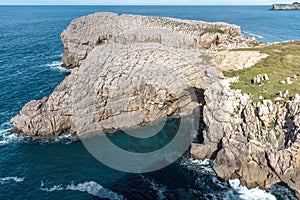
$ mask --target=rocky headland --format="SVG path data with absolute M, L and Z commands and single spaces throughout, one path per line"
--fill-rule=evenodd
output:
M 266 99 L 256 102 L 251 95 L 231 88 L 231 83 L 239 81 L 238 77 L 225 78 L 221 70 L 237 70 L 251 67 L 269 55 L 255 51 L 250 53 L 246 51 L 227 51 L 231 49 L 246 48 L 258 45 L 257 41 L 243 36 L 238 26 L 225 23 L 214 23 L 158 17 L 151 17 L 131 15 L 118 15 L 114 13 L 96 13 L 72 21 L 68 27 L 61 35 L 64 46 L 63 67 L 73 68 L 71 73 L 53 92 L 49 97 L 27 103 L 16 117 L 11 120 L 15 128 L 14 132 L 18 132 L 35 137 L 55 137 L 68 133 L 80 136 L 98 130 L 106 132 L 150 123 L 165 115 L 178 115 L 181 111 L 194 112 L 189 108 L 200 107 L 202 120 L 205 125 L 198 136 L 198 142 L 191 145 L 191 156 L 200 159 L 209 158 L 214 160 L 214 168 L 219 177 L 226 180 L 239 178 L 243 184 L 250 188 L 258 186 L 265 189 L 278 182 L 285 182 L 300 199 L 300 140 L 299 136 L 300 126 L 300 95 L 291 96 L 289 100 L 279 103 Z M 190 89 L 197 95 L 196 99 L 191 98 L 189 94 Z
M 270 8 L 270 10 L 300 10 L 300 3 L 296 2 L 295 2 L 291 4 L 273 4 Z

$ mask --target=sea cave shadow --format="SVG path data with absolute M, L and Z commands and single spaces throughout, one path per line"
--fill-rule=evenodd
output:
M 196 120 L 197 124 L 195 124 L 195 127 L 197 131 L 197 135 L 195 139 L 194 138 L 194 142 L 201 144 L 205 143 L 204 142 L 204 138 L 203 133 L 206 129 L 207 128 L 205 123 L 204 120 L 203 110 L 205 105 L 206 105 L 205 96 L 204 91 L 205 93 L 205 90 L 201 88 L 192 87 L 188 88 L 192 98 L 192 101 L 195 102 L 199 103 L 200 106 L 196 109 L 194 109 L 194 111 L 193 115 L 199 117 L 199 121 Z

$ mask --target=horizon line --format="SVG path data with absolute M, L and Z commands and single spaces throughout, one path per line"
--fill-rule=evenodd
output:
M 123 5 L 117 4 L 0 4 L 0 6 L 268 6 L 273 4 L 175 4 L 171 5 L 167 4 L 121 4 Z

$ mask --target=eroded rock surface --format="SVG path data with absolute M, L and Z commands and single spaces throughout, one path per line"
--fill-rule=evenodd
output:
M 163 116 L 175 114 L 180 110 L 198 104 L 191 97 L 189 93 L 189 88 L 205 88 L 206 86 L 201 77 L 205 67 L 199 63 L 201 62 L 199 51 L 183 50 L 170 47 L 166 47 L 160 44 L 133 44 L 127 45 L 113 44 L 97 47 L 90 53 L 85 61 L 80 68 L 76 68 L 72 72 L 55 90 L 50 96 L 39 101 L 33 101 L 28 103 L 16 117 L 12 119 L 13 124 L 24 133 L 34 136 L 49 137 L 56 136 L 65 132 L 77 133 L 79 135 L 97 130 L 101 131 L 110 130 L 116 130 L 140 124 L 147 124 Z M 193 112 L 188 109 L 188 114 Z
M 230 81 L 238 81 L 234 79 L 217 80 L 210 85 L 211 90 L 206 90 L 205 94 L 206 104 L 204 108 L 204 121 L 209 128 L 203 132 L 203 140 L 202 144 L 192 144 L 191 151 L 192 155 L 196 158 L 203 159 L 208 157 L 215 159 L 214 164 L 214 169 L 220 178 L 225 180 L 240 179 L 242 184 L 250 188 L 258 186 L 264 189 L 267 189 L 276 183 L 281 182 L 285 183 L 294 190 L 298 198 L 300 193 L 299 175 L 300 163 L 300 148 L 299 134 L 300 130 L 299 111 L 299 94 L 284 105 L 276 104 L 269 100 L 265 100 L 261 103 L 254 103 L 250 97 L 237 91 L 229 90 Z
M 65 31 L 61 35 L 65 50 L 63 56 L 63 66 L 70 68 L 78 67 L 95 46 L 116 43 L 122 44 L 145 43 L 158 43 L 165 46 L 186 49 L 230 49 L 238 47 L 248 47 L 247 43 L 251 42 L 251 39 L 247 39 L 242 36 L 239 26 L 219 22 L 215 23 L 211 23 L 200 21 L 173 19 L 175 18 L 154 17 L 131 15 L 126 14 L 118 16 L 116 13 L 96 13 L 91 15 L 83 17 L 73 20 Z
M 253 40 L 242 37 L 239 26 L 222 23 L 210 23 L 198 21 L 192 21 L 158 17 L 151 17 L 131 15 L 118 15 L 114 13 L 96 13 L 91 15 L 75 19 L 61 35 L 65 50 L 63 56 L 63 66 L 71 68 L 82 66 L 78 69 L 74 69 L 71 74 L 59 85 L 49 97 L 42 100 L 29 102 L 12 121 L 16 130 L 33 136 L 46 137 L 53 137 L 67 132 L 78 133 L 78 127 L 86 127 L 85 130 L 98 128 L 115 130 L 121 127 L 150 122 L 156 118 L 158 104 L 160 110 L 169 115 L 174 113 L 181 108 L 179 104 L 175 97 L 180 96 L 185 88 L 206 88 L 206 83 L 202 78 L 205 74 L 206 66 L 202 64 L 201 55 L 210 49 L 245 47 Z M 137 119 L 118 125 L 112 122 L 116 119 L 111 116 L 122 118 L 127 113 L 134 115 L 140 109 L 144 115 Z M 141 99 L 147 94 L 149 99 Z M 167 94 L 166 89 L 170 89 L 171 93 Z M 78 105 L 82 101 L 87 105 Z M 215 73 L 219 73 L 216 69 Z
M 204 120 L 206 129 L 199 136 L 200 144 L 192 144 L 191 152 L 194 157 L 202 159 L 207 158 L 215 158 L 214 169 L 220 177 L 226 180 L 239 178 L 243 184 L 249 187 L 254 187 L 258 185 L 263 188 L 269 188 L 272 184 L 282 181 L 292 188 L 299 197 L 300 192 L 299 183 L 299 149 L 300 145 L 299 136 L 300 119 L 299 114 L 299 98 L 295 98 L 283 106 L 264 100 L 263 104 L 254 104 L 249 96 L 230 89 L 230 81 L 238 81 L 234 79 L 224 79 L 222 74 L 214 63 L 204 61 L 207 53 L 213 50 L 226 49 L 249 46 L 251 40 L 243 37 L 238 26 L 221 23 L 212 23 L 157 17 L 149 17 L 130 15 L 119 15 L 112 13 L 98 13 L 74 20 L 68 28 L 61 35 L 64 45 L 63 66 L 70 68 L 75 68 L 55 90 L 51 95 L 40 100 L 30 102 L 24 106 L 20 113 L 11 120 L 17 131 L 36 137 L 54 137 L 66 133 L 72 133 L 80 136 L 96 130 L 106 131 L 146 124 L 165 115 L 174 115 L 185 111 L 191 113 L 196 106 L 202 106 Z M 204 106 L 190 97 L 189 92 L 191 88 L 205 90 L 204 95 L 205 102 Z

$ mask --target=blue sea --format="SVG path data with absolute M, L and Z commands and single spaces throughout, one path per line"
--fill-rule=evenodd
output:
M 39 99 L 50 94 L 69 72 L 60 67 L 63 50 L 60 34 L 74 18 L 100 11 L 112 11 L 120 14 L 124 13 L 161 16 L 208 21 L 212 22 L 219 21 L 233 23 L 240 26 L 244 35 L 253 37 L 263 42 L 272 42 L 290 40 L 300 40 L 300 11 L 269 11 L 267 6 L 0 6 L 0 199 L 131 199 L 265 199 L 296 199 L 291 191 L 283 184 L 274 185 L 268 192 L 257 189 L 249 190 L 235 184 L 229 184 L 218 179 L 211 167 L 213 163 L 208 160 L 204 161 L 192 160 L 187 153 L 176 162 L 169 166 L 158 171 L 144 174 L 134 174 L 117 171 L 102 164 L 88 153 L 81 141 L 75 140 L 70 136 L 61 137 L 55 140 L 36 140 L 23 136 L 9 135 L 9 131 L 13 126 L 8 122 L 30 100 Z M 115 141 L 123 142 L 122 137 L 118 134 L 113 135 Z M 174 130 L 167 125 L 163 131 L 167 133 Z

